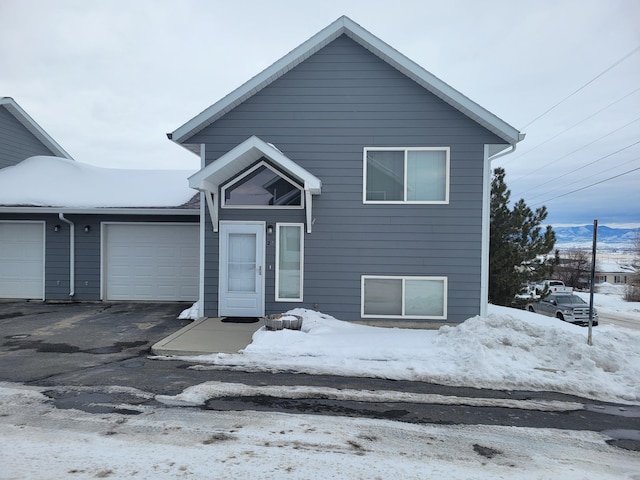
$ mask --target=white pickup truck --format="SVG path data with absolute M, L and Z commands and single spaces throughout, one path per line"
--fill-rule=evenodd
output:
M 539 295 L 546 291 L 546 293 L 573 293 L 573 287 L 568 287 L 564 285 L 563 281 L 557 280 L 543 280 L 535 284 L 535 294 Z

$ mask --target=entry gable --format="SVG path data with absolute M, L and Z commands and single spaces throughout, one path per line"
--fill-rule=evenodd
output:
M 304 204 L 306 212 L 307 232 L 311 233 L 312 195 L 319 195 L 321 191 L 321 181 L 309 172 L 290 159 L 273 145 L 265 142 L 256 136 L 252 136 L 189 178 L 189 186 L 204 193 L 208 204 L 214 231 L 218 232 L 218 210 L 220 203 L 219 194 L 220 186 L 225 184 L 233 178 L 243 172 L 263 158 L 300 185 L 304 193 Z

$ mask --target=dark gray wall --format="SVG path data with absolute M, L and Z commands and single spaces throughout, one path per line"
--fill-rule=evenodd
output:
M 267 313 L 277 313 L 293 306 L 311 308 L 317 303 L 319 310 L 345 320 L 360 319 L 360 279 L 362 274 L 447 276 L 449 281 L 448 298 L 449 321 L 460 322 L 480 312 L 480 274 L 482 187 L 484 144 L 504 142 L 348 38 L 342 36 L 190 139 L 188 143 L 205 143 L 208 164 L 252 135 L 272 143 L 288 157 L 322 180 L 322 194 L 313 198 L 313 216 L 316 220 L 312 233 L 305 235 L 304 302 L 293 304 L 274 303 L 272 283 L 267 283 Z M 450 204 L 446 205 L 363 205 L 363 149 L 368 146 L 447 146 L 451 148 Z M 217 314 L 217 237 L 208 227 L 206 250 L 206 283 L 205 314 Z M 221 209 L 221 218 L 262 220 L 262 212 L 229 212 Z
M 11 114 L 4 107 L 0 106 L 0 168 L 14 165 L 29 157 L 37 155 L 55 155 L 44 145 L 32 134 Z
M 53 300 L 100 301 L 101 263 L 101 222 L 198 222 L 198 216 L 143 216 L 121 215 L 82 215 L 66 214 L 64 217 L 75 223 L 75 295 L 70 298 L 70 249 L 69 245 L 70 233 L 70 225 L 60 220 L 56 214 L 0 214 L 0 220 L 45 220 L 45 300 Z M 91 227 L 88 233 L 84 231 L 85 224 Z M 55 225 L 60 225 L 60 231 L 54 231 Z

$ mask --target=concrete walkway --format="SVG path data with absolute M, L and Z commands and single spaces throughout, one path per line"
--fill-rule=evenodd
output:
M 197 320 L 152 346 L 152 352 L 157 355 L 203 355 L 215 353 L 236 353 L 246 347 L 252 340 L 253 333 L 263 326 L 264 322 L 248 323 L 237 323 L 223 322 L 221 318 L 205 318 Z

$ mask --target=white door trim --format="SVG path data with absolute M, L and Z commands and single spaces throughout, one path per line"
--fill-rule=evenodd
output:
M 266 222 L 262 221 L 220 221 L 219 238 L 219 257 L 218 280 L 218 316 L 222 317 L 229 316 L 253 316 L 257 317 L 264 316 L 265 310 L 265 269 L 266 247 L 265 234 Z M 256 287 L 255 298 L 256 302 L 254 308 L 248 308 L 245 310 L 238 309 L 232 312 L 226 307 L 225 302 L 228 297 L 225 289 L 226 285 L 227 263 L 227 252 L 222 250 L 227 243 L 223 236 L 236 232 L 243 233 L 256 233 Z

